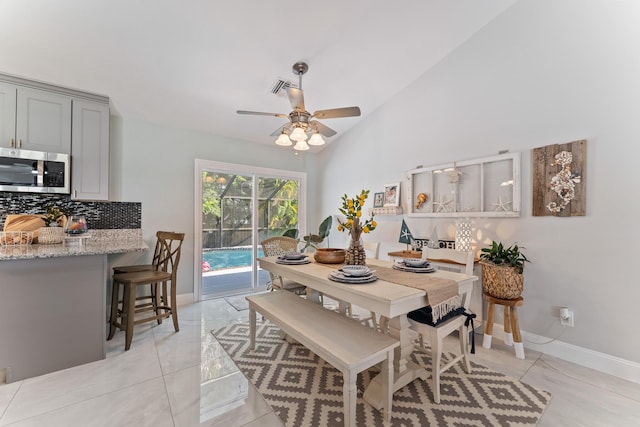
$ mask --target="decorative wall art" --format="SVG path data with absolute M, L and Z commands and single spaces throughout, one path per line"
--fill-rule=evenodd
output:
M 400 194 L 400 183 L 386 184 L 384 187 L 384 206 L 387 207 L 399 206 Z
M 376 208 L 380 208 L 384 206 L 384 193 L 382 192 L 377 192 L 379 193 L 374 193 L 374 200 L 373 207 Z
M 520 215 L 520 190 L 521 186 L 520 173 L 520 152 L 506 152 L 491 156 L 417 168 L 407 172 L 408 210 L 407 215 L 413 217 L 516 217 Z
M 532 149 L 533 216 L 556 216 L 560 217 L 579 216 L 584 216 L 586 209 L 586 184 L 585 180 L 586 164 L 586 139 L 562 144 L 558 144 Z

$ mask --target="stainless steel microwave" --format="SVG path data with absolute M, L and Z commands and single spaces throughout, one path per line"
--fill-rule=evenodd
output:
M 66 154 L 35 151 L 12 148 L 0 148 L 0 191 L 46 193 L 70 193 L 70 156 Z

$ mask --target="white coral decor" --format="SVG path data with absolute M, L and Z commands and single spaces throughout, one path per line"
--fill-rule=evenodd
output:
M 560 199 L 560 203 L 552 202 L 546 206 L 549 211 L 557 213 L 563 210 L 571 201 L 575 196 L 575 184 L 580 182 L 581 180 L 580 176 L 571 172 L 572 157 L 572 152 L 563 151 L 555 155 L 555 161 L 551 163 L 551 167 L 557 165 L 561 167 L 560 171 L 551 178 L 550 189 L 556 193 Z

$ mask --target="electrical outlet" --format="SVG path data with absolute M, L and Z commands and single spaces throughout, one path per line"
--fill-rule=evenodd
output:
M 574 327 L 574 313 L 567 308 L 569 307 L 562 307 L 560 310 L 560 317 L 561 325 L 570 327 Z

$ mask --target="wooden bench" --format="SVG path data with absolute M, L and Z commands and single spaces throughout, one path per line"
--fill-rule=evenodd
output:
M 250 340 L 250 349 L 255 349 L 256 312 L 280 327 L 283 331 L 343 373 L 344 382 L 343 389 L 345 426 L 355 426 L 356 406 L 356 379 L 358 373 L 382 361 L 382 375 L 385 399 L 383 407 L 385 420 L 390 423 L 392 392 L 390 385 L 393 381 L 393 357 L 395 347 L 399 346 L 399 341 L 389 336 L 375 331 L 354 320 L 329 310 L 286 291 L 274 291 L 245 297 L 249 302 Z

